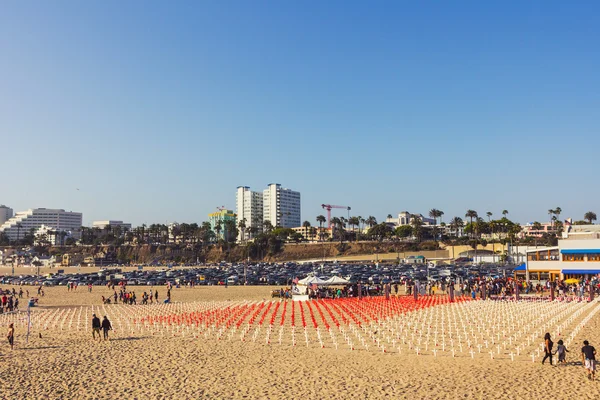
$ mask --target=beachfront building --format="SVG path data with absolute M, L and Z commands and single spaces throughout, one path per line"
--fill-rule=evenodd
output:
M 56 230 L 51 227 L 46 225 L 43 225 L 35 231 L 34 236 L 34 245 L 51 245 L 53 246 L 58 245 L 63 245 L 66 240 L 66 238 L 71 236 L 66 231 Z
M 236 207 L 237 221 L 245 220 L 245 224 L 246 228 L 243 236 L 240 234 L 237 239 L 240 241 L 254 238 L 258 233 L 262 232 L 263 226 L 263 193 L 251 191 L 249 187 L 245 186 L 239 186 L 236 191 Z M 254 230 L 257 233 L 253 233 Z
M 551 222 L 547 223 L 538 223 L 530 222 L 521 226 L 521 232 L 517 235 L 522 238 L 527 237 L 541 238 L 545 234 L 552 234 L 556 233 L 555 225 Z
M 520 268 L 531 279 L 546 279 L 553 280 L 556 278 L 566 279 L 571 278 L 589 278 L 600 273 L 600 233 L 587 232 L 591 235 L 586 238 L 576 235 L 569 235 L 564 239 L 558 241 L 558 246 L 533 249 L 527 250 L 527 260 L 525 265 Z
M 97 228 L 103 231 L 106 227 L 110 226 L 113 231 L 116 227 L 120 227 L 121 232 L 130 231 L 131 231 L 132 227 L 132 223 L 126 223 L 120 220 L 103 220 L 99 221 L 93 221 L 92 226 L 93 228 Z
M 403 211 L 399 213 L 397 218 L 387 218 L 385 222 L 392 225 L 396 227 L 400 226 L 411 225 L 413 220 L 414 216 L 418 216 L 422 221 L 424 226 L 433 226 L 435 221 L 431 218 L 426 217 L 421 214 L 417 214 L 411 213 L 407 211 Z M 439 220 L 438 223 L 439 225 Z
M 0 205 L 0 226 L 2 225 L 11 218 L 13 217 L 13 209 L 4 205 Z
M 17 212 L 14 216 L 3 223 L 0 227 L 0 231 L 6 234 L 11 241 L 22 239 L 24 235 L 32 231 L 34 232 L 44 225 L 51 228 L 56 231 L 63 231 L 77 239 L 80 237 L 82 222 L 82 213 L 73 212 L 62 209 L 55 209 L 37 208 L 21 212 Z
M 282 188 L 280 184 L 269 184 L 267 189 L 263 190 L 263 221 L 270 221 L 272 225 L 287 228 L 292 228 L 301 226 L 301 201 L 300 192 L 295 191 L 286 188 Z
M 232 221 L 237 228 L 237 221 L 236 214 L 232 210 L 224 209 L 220 209 L 216 212 L 208 214 L 210 226 L 215 235 L 219 239 L 224 239 L 228 237 L 229 233 L 227 229 L 228 224 L 227 221 Z

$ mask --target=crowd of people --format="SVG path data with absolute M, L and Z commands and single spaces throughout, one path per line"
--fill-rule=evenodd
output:
M 113 290 L 113 295 L 108 297 L 102 296 L 102 304 L 118 304 L 119 302 L 123 304 L 136 305 L 138 304 L 138 298 L 135 291 L 127 291 L 127 285 L 122 282 L 118 286 L 118 293 L 117 290 L 117 285 L 111 283 L 107 285 L 108 288 Z M 151 289 L 148 291 L 144 291 L 141 297 L 140 304 L 144 305 L 151 304 L 159 304 L 159 293 L 157 289 Z M 163 303 L 171 303 L 171 285 L 166 285 L 166 297 L 163 301 Z
M 4 290 L 0 289 L 0 313 L 3 313 L 17 311 L 19 310 L 20 299 L 26 298 L 29 299 L 29 289 L 24 290 L 20 287 L 18 292 L 15 288 Z M 37 298 L 32 297 L 30 301 L 37 303 Z M 39 288 L 37 293 L 40 293 Z

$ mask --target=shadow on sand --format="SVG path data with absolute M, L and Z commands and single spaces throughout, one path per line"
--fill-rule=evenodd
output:
M 28 347 L 22 347 L 23 350 L 36 350 L 51 349 L 62 348 L 65 346 L 60 346 L 56 345 L 52 346 L 48 345 L 50 346 L 46 346 Z

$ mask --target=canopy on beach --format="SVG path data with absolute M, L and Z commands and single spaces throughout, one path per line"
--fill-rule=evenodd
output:
M 310 276 L 298 281 L 299 284 L 308 286 L 309 285 L 313 284 L 318 285 L 326 285 L 327 281 L 315 276 Z
M 346 285 L 350 283 L 348 280 L 342 278 L 337 276 L 334 276 L 329 279 L 325 281 L 327 285 Z

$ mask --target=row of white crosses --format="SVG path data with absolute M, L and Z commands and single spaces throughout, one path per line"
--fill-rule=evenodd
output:
M 370 334 L 377 347 L 383 351 L 385 345 L 401 354 L 404 351 L 411 351 L 417 354 L 431 354 L 436 357 L 443 355 L 476 357 L 482 355 L 491 358 L 509 358 L 513 360 L 529 356 L 535 361 L 544 350 L 539 348 L 538 343 L 542 343 L 545 332 L 550 332 L 555 339 L 565 336 L 565 332 L 570 329 L 574 332 L 570 340 L 577 334 L 583 321 L 587 321 L 598 309 L 599 303 L 508 301 L 478 301 L 434 307 L 417 311 L 381 322 L 369 328 Z
M 550 331 L 555 341 L 562 337 L 567 347 L 598 309 L 599 303 L 530 301 L 474 301 L 442 305 L 426 308 L 373 321 L 358 304 L 346 303 L 344 307 L 335 302 L 303 304 L 279 301 L 272 302 L 204 302 L 138 305 L 125 305 L 119 304 L 38 310 L 31 315 L 32 327 L 36 330 L 90 331 L 92 314 L 109 317 L 117 336 L 186 336 L 206 340 L 236 340 L 297 345 L 299 340 L 307 346 L 406 354 L 441 356 L 501 358 L 515 360 L 528 358 L 534 361 L 543 355 L 543 334 Z M 14 322 L 26 328 L 25 313 L 0 314 L 1 323 Z M 293 314 L 295 323 L 290 322 Z

